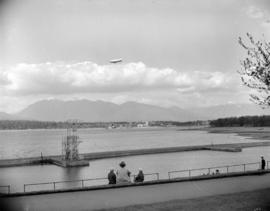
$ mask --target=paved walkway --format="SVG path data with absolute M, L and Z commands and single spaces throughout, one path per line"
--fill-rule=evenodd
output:
M 13 204 L 15 210 L 35 211 L 56 210 L 70 211 L 73 210 L 87 210 L 100 209 L 133 205 L 138 204 L 144 204 L 160 202 L 178 199 L 185 199 L 231 193 L 261 189 L 270 187 L 270 174 L 263 174 L 265 175 L 244 176 L 225 178 L 195 181 L 182 182 L 145 186 L 127 187 L 123 188 L 100 190 L 63 193 L 42 195 L 25 196 L 5 199 L 9 204 Z

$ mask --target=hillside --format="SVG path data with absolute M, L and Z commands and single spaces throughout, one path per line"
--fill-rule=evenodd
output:
M 265 109 L 253 104 L 230 104 L 207 107 L 197 107 L 186 109 L 182 109 L 178 107 L 173 107 L 167 108 L 134 102 L 127 102 L 119 105 L 110 102 L 100 101 L 81 100 L 71 101 L 49 100 L 43 100 L 30 105 L 21 111 L 15 114 L 8 114 L 0 111 L 0 120 L 21 120 L 19 119 L 27 120 L 50 121 L 65 121 L 69 119 L 78 119 L 82 121 L 93 122 L 106 122 L 129 121 L 178 121 L 182 122 L 200 120 L 211 120 L 220 118 L 233 117 L 248 116 L 270 115 L 270 109 Z
M 96 122 L 100 121 L 104 122 L 113 121 L 153 121 L 157 120 L 180 121 L 188 121 L 200 119 L 200 116 L 196 115 L 191 112 L 185 110 L 173 108 L 166 108 L 138 103 L 133 102 L 129 102 L 119 105 L 107 102 L 101 101 L 92 101 L 86 100 L 70 101 L 48 100 L 43 100 L 45 101 L 40 101 L 29 106 L 25 109 L 18 113 L 16 115 L 23 119 L 27 119 L 47 121 L 64 121 L 68 119 L 79 119 L 83 121 Z

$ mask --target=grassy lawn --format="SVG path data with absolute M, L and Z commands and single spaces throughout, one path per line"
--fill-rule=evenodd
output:
M 230 194 L 213 196 L 209 197 L 204 197 L 195 199 L 177 200 L 151 204 L 146 204 L 117 208 L 105 209 L 108 211 L 157 211 L 155 210 L 162 211 L 170 211 L 181 210 L 192 211 L 196 210 L 209 211 L 229 211 L 233 210 L 254 211 L 270 211 L 270 189 L 264 189 L 250 192 L 246 192 Z
M 203 128 L 196 128 L 184 129 L 187 130 L 201 130 L 206 131 L 210 133 L 234 133 L 241 136 L 248 137 L 252 139 L 263 140 L 270 140 L 270 127 L 207 127 Z

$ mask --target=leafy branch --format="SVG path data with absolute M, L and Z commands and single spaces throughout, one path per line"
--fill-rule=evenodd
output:
M 264 106 L 270 106 L 270 94 L 269 96 L 270 88 L 270 42 L 262 41 L 255 41 L 251 34 L 247 33 L 247 37 L 249 42 L 249 45 L 243 42 L 242 38 L 240 36 L 238 41 L 241 46 L 247 51 L 247 57 L 241 61 L 241 69 L 238 73 L 241 75 L 241 79 L 244 85 L 257 91 L 257 94 L 250 94 L 251 100 L 257 104 Z

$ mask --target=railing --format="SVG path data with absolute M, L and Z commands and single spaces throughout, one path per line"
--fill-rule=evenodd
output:
M 144 174 L 144 181 L 148 181 L 159 180 L 159 173 L 146 173 L 148 174 Z M 135 177 L 138 175 L 131 175 L 131 179 L 132 177 L 134 182 L 135 178 Z M 154 175 L 154 179 L 153 177 Z
M 4 193 L 10 194 L 10 185 L 1 185 L 0 188 L 0 193 Z M 3 192 L 2 191 L 4 189 L 6 190 Z
M 191 169 L 183 170 L 169 171 L 168 174 L 168 178 L 170 179 L 174 178 L 189 177 L 195 176 L 212 175 L 217 173 L 216 171 L 217 169 L 219 174 L 224 173 L 240 172 L 244 172 L 252 170 L 256 170 L 260 169 L 260 162 L 255 162 L 257 163 L 249 163 L 233 165 L 221 166 L 211 167 L 205 168 Z M 174 177 L 172 176 L 176 174 L 181 174 L 181 176 Z M 255 165 L 256 167 L 256 169 L 252 168 L 249 167 Z M 270 162 L 269 160 L 267 163 L 267 170 L 268 168 L 268 162 Z
M 53 190 L 53 191 L 72 188 L 79 188 L 90 187 L 96 185 L 104 185 L 108 184 L 108 179 L 106 178 L 89 178 L 91 179 L 74 180 L 62 181 L 50 182 L 42 183 L 38 183 L 24 184 L 24 192 L 27 192 L 27 187 L 35 186 L 34 190 Z M 145 178 L 145 181 L 158 180 L 159 180 L 159 173 L 146 173 L 148 174 L 144 174 Z M 156 179 L 146 179 L 150 176 L 155 176 Z M 59 189 L 59 184 L 65 184 L 64 187 L 60 187 Z M 135 178 L 136 175 L 131 175 L 131 178 Z M 89 181 L 91 183 L 92 181 L 92 184 L 89 185 Z M 38 185 L 40 188 L 37 189 Z M 67 185 L 67 184 L 71 184 L 72 185 Z
M 107 178 L 92 178 L 90 179 L 74 180 L 60 181 L 50 182 L 42 183 L 38 183 L 24 184 L 24 192 L 27 192 L 27 187 L 33 186 L 36 187 L 41 186 L 43 187 L 36 189 L 39 190 L 54 190 L 54 191 L 58 189 L 63 189 L 72 187 L 75 188 L 81 188 L 88 187 L 87 182 L 95 181 L 97 186 L 97 182 L 101 180 L 107 181 Z M 65 184 L 65 187 L 63 188 L 59 188 L 60 183 L 61 184 Z M 69 185 L 66 184 L 71 184 L 71 186 Z
M 217 174 L 216 170 L 218 170 L 218 174 L 221 174 L 237 172 L 245 172 L 253 170 L 258 170 L 262 167 L 260 162 L 255 163 L 249 163 L 233 165 L 218 166 L 214 167 L 203 168 L 191 169 L 171 171 L 168 172 L 168 179 L 171 179 L 187 177 L 192 177 Z M 73 180 L 63 181 L 59 181 L 40 183 L 24 184 L 23 192 L 27 192 L 32 191 L 53 190 L 53 191 L 72 188 L 82 188 L 100 185 L 104 185 L 108 184 L 108 178 L 91 178 L 89 179 Z M 145 181 L 154 181 L 160 179 L 159 173 L 147 173 L 143 175 L 145 176 Z M 0 186 L 0 187 L 0 193 L 4 193 L 1 190 L 5 188 L 5 193 L 10 193 L 10 185 Z M 266 169 L 270 169 L 270 161 L 266 161 Z M 131 175 L 133 182 L 136 175 Z M 30 187 L 34 187 L 34 189 L 29 190 Z

